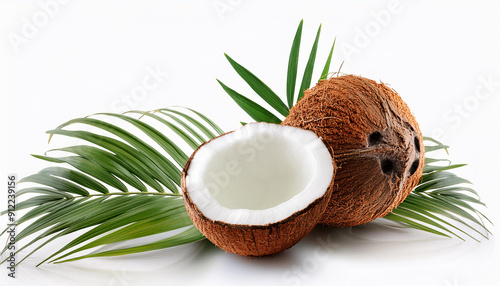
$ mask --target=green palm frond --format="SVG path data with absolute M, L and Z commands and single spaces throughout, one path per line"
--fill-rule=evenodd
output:
M 19 252 L 36 245 L 34 249 L 23 257 L 22 261 L 44 246 L 63 236 L 85 229 L 89 229 L 62 247 L 43 261 L 59 262 L 77 260 L 83 258 L 129 254 L 165 248 L 201 240 L 205 237 L 194 227 L 185 209 L 182 197 L 179 193 L 181 171 L 189 156 L 174 141 L 183 142 L 193 150 L 206 141 L 223 133 L 222 129 L 202 114 L 193 110 L 166 108 L 150 112 L 132 111 L 125 114 L 103 113 L 71 120 L 48 132 L 51 137 L 55 135 L 76 138 L 87 144 L 49 150 L 46 155 L 33 155 L 34 157 L 54 163 L 56 166 L 47 167 L 36 174 L 23 178 L 19 183 L 33 185 L 17 191 L 18 197 L 32 196 L 16 205 L 16 211 L 32 208 L 17 221 L 18 225 L 29 223 L 16 237 L 16 243 L 23 242 L 30 236 L 35 237 L 24 244 Z M 174 230 L 182 232 L 158 241 L 140 246 L 82 254 L 86 250 L 114 243 L 168 232 Z M 93 127 L 92 132 L 83 130 L 86 125 Z M 151 118 L 151 124 L 146 123 L 142 118 Z M 47 155 L 52 153 L 65 154 L 60 156 Z M 139 115 L 141 119 L 136 118 L 132 115 Z M 172 136 L 164 135 L 170 132 Z
M 297 101 L 301 99 L 303 95 L 305 90 L 306 90 L 311 86 L 312 76 L 316 59 L 316 55 L 318 46 L 319 39 L 321 31 L 321 25 L 320 25 L 317 32 L 307 63 L 305 69 L 302 79 L 302 80 L 297 97 Z
M 226 58 L 235 70 L 246 82 L 255 92 L 271 106 L 282 115 L 286 117 L 289 113 L 289 109 L 277 95 L 265 84 L 258 78 L 253 74 L 235 61 L 226 54 L 225 53 Z
M 299 57 L 301 38 L 302 34 L 303 20 L 301 20 L 296 32 L 293 42 L 289 57 L 288 67 L 287 74 L 287 83 L 286 87 L 288 108 L 291 108 L 294 104 L 294 97 L 296 81 Z
M 461 238 L 465 235 L 473 239 L 478 240 L 471 232 L 479 236 L 486 237 L 489 232 L 483 220 L 490 222 L 482 213 L 475 209 L 474 205 L 484 206 L 475 191 L 469 187 L 463 186 L 471 183 L 470 182 L 448 171 L 456 168 L 463 167 L 463 164 L 453 165 L 446 159 L 426 158 L 423 175 L 421 181 L 408 198 L 384 218 L 400 223 L 405 226 L 444 236 L 452 235 Z M 303 21 L 301 21 L 297 29 L 290 52 L 287 77 L 286 98 L 290 109 L 294 103 L 294 97 L 293 93 L 295 89 L 301 35 L 302 33 Z M 245 101 L 233 95 L 234 91 L 223 88 L 248 115 L 257 121 L 263 121 L 275 123 L 281 123 L 277 117 L 265 116 L 273 113 L 258 105 L 250 99 L 245 97 Z M 321 28 L 320 26 L 317 33 L 305 70 L 297 98 L 297 102 L 303 95 L 303 91 L 310 87 Z M 425 148 L 426 154 L 434 151 L 443 150 L 447 151 L 449 147 L 429 137 L 425 137 Z M 335 40 L 334 41 L 319 80 L 326 78 L 330 67 Z M 248 81 L 247 75 L 239 73 L 243 80 Z M 447 161 L 449 165 L 438 165 Z M 261 94 L 262 98 L 267 101 L 266 97 Z
M 263 107 L 251 100 L 228 87 L 220 81 L 218 81 L 221 86 L 236 103 L 251 117 L 256 121 L 259 122 L 280 123 L 282 120 L 277 117 L 272 113 L 267 110 Z

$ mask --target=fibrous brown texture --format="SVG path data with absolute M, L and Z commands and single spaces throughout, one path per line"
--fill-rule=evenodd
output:
M 305 209 L 298 211 L 284 220 L 274 223 L 266 225 L 241 225 L 231 224 L 220 221 L 215 221 L 206 217 L 193 202 L 190 197 L 186 184 L 186 179 L 189 174 L 189 167 L 191 162 L 199 149 L 209 142 L 205 142 L 191 156 L 187 162 L 182 172 L 181 183 L 185 205 L 189 215 L 194 224 L 201 233 L 214 244 L 226 251 L 246 256 L 262 256 L 275 254 L 293 246 L 308 234 L 318 223 L 327 208 L 332 193 L 333 177 L 328 189 L 323 196 L 310 203 Z
M 362 224 L 384 216 L 403 201 L 418 183 L 422 174 L 424 162 L 423 138 L 417 122 L 406 104 L 395 91 L 383 84 L 359 76 L 347 75 L 320 81 L 314 88 L 304 91 L 304 96 L 290 111 L 289 115 L 281 124 L 313 131 L 324 140 L 335 153 L 334 158 L 338 168 L 333 187 L 333 192 L 329 205 L 322 218 L 321 223 L 334 226 L 352 226 Z

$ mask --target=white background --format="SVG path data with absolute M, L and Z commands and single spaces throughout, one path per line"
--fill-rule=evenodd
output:
M 250 120 L 222 90 L 215 77 L 256 101 L 256 97 L 232 69 L 223 56 L 224 51 L 256 74 L 280 95 L 284 96 L 288 55 L 299 19 L 304 19 L 302 54 L 299 71 L 301 77 L 318 25 L 323 23 L 318 55 L 317 70 L 321 70 L 332 42 L 338 37 L 331 70 L 337 70 L 343 61 L 342 72 L 360 75 L 390 84 L 410 106 L 425 135 L 439 138 L 451 146 L 450 159 L 455 163 L 469 163 L 467 167 L 456 172 L 472 181 L 488 208 L 482 209 L 495 224 L 500 222 L 499 167 L 500 115 L 500 3 L 493 1 L 272 1 L 216 0 L 198 1 L 69 1 L 43 8 L 44 4 L 56 1 L 1 1 L 0 8 L 0 80 L 2 139 L 1 174 L 16 173 L 22 178 L 48 165 L 29 156 L 48 150 L 46 131 L 70 119 L 100 112 L 121 112 L 131 109 L 149 110 L 172 105 L 188 106 L 203 112 L 227 130 L 235 129 L 241 121 Z M 226 253 L 205 242 L 173 249 L 120 258 L 92 259 L 60 265 L 33 266 L 62 244 L 52 244 L 19 266 L 16 279 L 7 279 L 5 266 L 1 266 L 0 285 L 214 285 L 500 285 L 500 249 L 496 243 L 500 230 L 491 225 L 493 236 L 479 243 L 437 237 L 412 230 L 388 228 L 379 222 L 359 227 L 339 229 L 318 228 L 293 248 L 273 257 L 258 259 L 251 259 Z M 160 69 L 161 77 L 146 95 L 131 97 L 131 92 L 141 84 L 149 69 Z M 7 207 L 3 194 L 0 199 L 1 209 Z

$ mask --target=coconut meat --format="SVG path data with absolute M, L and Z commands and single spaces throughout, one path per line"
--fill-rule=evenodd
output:
M 298 128 L 265 123 L 251 123 L 204 144 L 195 154 L 187 170 L 186 189 L 191 200 L 202 214 L 211 220 L 240 225 L 265 225 L 281 221 L 306 208 L 313 202 L 324 195 L 332 179 L 334 171 L 332 160 L 327 148 L 320 138 L 312 132 Z

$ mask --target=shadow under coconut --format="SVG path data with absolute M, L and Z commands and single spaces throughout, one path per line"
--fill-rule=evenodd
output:
M 357 259 L 365 261 L 372 259 L 378 263 L 384 260 L 423 258 L 431 256 L 438 252 L 442 253 L 445 252 L 454 253 L 468 251 L 472 249 L 464 248 L 464 244 L 470 244 L 459 239 L 444 237 L 408 228 L 405 228 L 386 220 L 380 219 L 360 226 L 335 228 L 321 225 L 316 227 L 310 234 L 299 243 L 295 247 L 311 252 L 321 252 L 326 255 L 350 259 Z M 474 246 L 478 247 L 478 243 L 472 242 Z M 292 249 L 288 251 L 294 251 L 294 247 Z
M 318 260 L 326 259 L 329 256 L 339 256 L 340 254 L 351 255 L 352 250 L 357 250 L 364 245 L 369 248 L 373 248 L 373 252 L 385 253 L 380 247 L 376 241 L 387 242 L 390 240 L 378 239 L 373 239 L 377 237 L 393 237 L 392 241 L 397 243 L 398 239 L 393 238 L 406 236 L 411 240 L 415 240 L 415 236 L 409 235 L 406 229 L 400 229 L 380 224 L 371 223 L 371 224 L 355 227 L 336 228 L 324 226 L 318 226 L 309 234 L 297 244 L 291 248 L 276 254 L 262 257 L 248 257 L 226 252 L 217 247 L 207 240 L 203 241 L 203 246 L 198 256 L 198 258 L 192 261 L 195 265 L 200 264 L 204 264 L 218 256 L 223 256 L 221 263 L 229 265 L 236 272 L 241 269 L 260 271 L 287 271 L 297 265 L 301 265 L 305 258 L 317 256 Z M 234 267 L 236 264 L 244 267 Z
M 264 271 L 267 270 L 271 270 L 275 271 L 281 269 L 288 269 L 291 264 L 297 263 L 301 261 L 301 257 L 300 253 L 292 251 L 289 249 L 279 253 L 271 255 L 266 256 L 256 257 L 243 256 L 227 252 L 223 254 L 230 257 L 229 259 L 231 263 L 242 264 L 246 267 L 254 268 L 254 270 Z M 218 249 L 215 245 L 214 247 L 219 251 L 224 252 L 224 250 Z
M 319 225 L 302 240 L 293 247 L 275 255 L 260 257 L 246 257 L 228 253 L 230 263 L 242 264 L 246 267 L 265 270 L 273 269 L 273 271 L 288 270 L 295 266 L 303 264 L 305 260 L 316 260 L 320 261 L 332 258 L 340 258 L 350 260 L 373 261 L 377 263 L 384 260 L 390 260 L 403 258 L 408 259 L 431 256 L 438 252 L 445 252 L 456 253 L 461 248 L 459 252 L 468 251 L 463 247 L 464 241 L 443 237 L 408 228 L 404 228 L 386 221 L 378 220 L 367 224 L 354 227 L 346 227 L 338 228 Z M 212 252 L 223 251 L 215 247 L 204 247 Z M 212 255 L 208 253 L 202 255 Z
M 413 248 L 416 253 L 422 253 L 426 244 L 431 245 L 441 250 L 445 247 L 454 247 L 462 242 L 457 239 L 454 243 L 448 238 L 434 235 L 411 229 L 401 227 L 390 222 L 382 222 L 378 220 L 367 224 L 353 227 L 332 227 L 321 225 L 316 226 L 309 234 L 293 247 L 274 255 L 259 257 L 247 257 L 225 252 L 207 240 L 203 241 L 204 246 L 198 257 L 202 259 L 215 255 L 223 254 L 229 256 L 230 263 L 254 265 L 250 267 L 267 269 L 271 268 L 275 270 L 280 268 L 287 269 L 291 266 L 302 262 L 306 256 L 319 255 L 323 257 L 347 255 L 352 257 L 357 254 L 365 256 L 369 255 L 385 257 L 391 253 L 397 254 L 404 250 L 405 254 L 411 252 L 408 248 L 410 245 L 419 246 Z M 201 263 L 197 258 L 196 263 Z
M 473 241 L 463 241 L 456 238 L 447 238 L 413 229 L 403 227 L 386 219 L 379 219 L 367 224 L 353 227 L 330 227 L 321 225 L 317 226 L 303 239 L 293 247 L 282 252 L 273 255 L 260 257 L 246 257 L 224 251 L 207 240 L 199 242 L 199 253 L 188 262 L 191 267 L 207 270 L 207 265 L 217 264 L 223 268 L 231 269 L 231 273 L 225 274 L 237 277 L 244 277 L 249 273 L 257 272 L 272 275 L 279 273 L 288 273 L 292 268 L 303 267 L 308 260 L 324 261 L 332 259 L 347 261 L 357 261 L 379 263 L 383 261 L 420 259 L 427 259 L 438 253 L 445 259 L 452 259 L 463 256 L 465 252 L 484 252 L 493 247 L 494 243 L 486 243 L 480 244 Z M 443 252 L 448 254 L 443 256 Z

